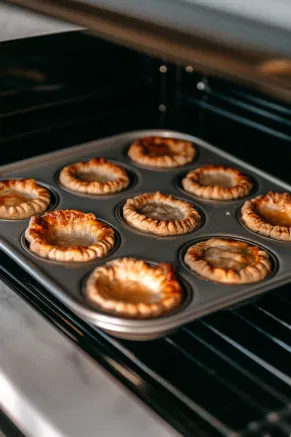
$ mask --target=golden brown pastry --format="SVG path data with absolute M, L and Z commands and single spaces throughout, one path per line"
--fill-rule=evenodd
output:
M 119 192 L 125 189 L 129 184 L 129 178 L 126 171 L 122 168 L 115 164 L 102 158 L 94 158 L 86 162 L 80 162 L 64 167 L 61 171 L 59 177 L 60 183 L 66 188 L 79 193 L 98 195 L 104 195 Z
M 180 304 L 182 297 L 182 290 L 180 285 L 174 274 L 172 267 L 166 263 L 162 263 L 156 266 L 151 266 L 142 260 L 138 260 L 133 258 L 123 258 L 111 261 L 104 265 L 96 268 L 90 276 L 85 287 L 85 295 L 90 302 L 104 311 L 123 316 L 138 318 L 151 318 L 167 312 Z
M 240 198 L 246 196 L 252 188 L 252 184 L 248 177 L 242 174 L 239 170 L 219 165 L 207 165 L 190 171 L 182 181 L 182 185 L 185 190 L 186 191 L 205 199 L 214 200 L 231 200 Z
M 240 284 L 253 283 L 262 280 L 271 273 L 272 265 L 268 253 L 257 246 L 251 245 L 245 242 L 223 238 L 213 238 L 197 243 L 190 247 L 187 251 L 184 260 L 190 269 L 205 279 L 208 279 L 214 282 L 218 282 L 230 284 Z
M 241 210 L 242 216 L 242 220 L 249 229 L 261 235 L 278 240 L 291 241 L 291 196 L 287 193 L 275 193 L 270 191 L 265 195 L 260 195 L 245 202 Z
M 30 244 L 30 251 L 46 259 L 62 262 L 86 262 L 98 258 L 104 257 L 114 246 L 114 230 L 106 224 L 97 220 L 94 214 L 81 212 L 76 210 L 57 210 L 41 216 L 35 216 L 31 218 L 29 226 L 26 230 L 25 237 Z
M 194 146 L 190 141 L 188 141 L 177 139 L 161 137 L 147 137 L 138 139 L 131 144 L 127 155 L 134 161 L 140 164 L 147 166 L 161 168 L 172 168 L 182 166 L 192 161 L 196 153 Z
M 15 220 L 28 218 L 35 214 L 43 213 L 48 207 L 50 203 L 50 194 L 48 190 L 37 184 L 34 179 L 12 179 L 8 180 L 0 180 L 0 219 L 8 219 Z
M 123 208 L 123 216 L 125 221 L 131 226 L 141 231 L 154 234 L 160 236 L 178 235 L 193 231 L 200 225 L 201 219 L 199 212 L 189 203 L 178 199 L 171 195 L 167 195 L 159 192 L 149 193 L 136 196 L 127 200 Z

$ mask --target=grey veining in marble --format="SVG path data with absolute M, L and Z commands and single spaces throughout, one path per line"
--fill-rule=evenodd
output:
M 11 418 L 28 437 L 91 437 L 96 436 L 123 437 L 166 437 L 177 436 L 176 432 L 171 428 L 115 380 L 108 373 L 46 320 L 29 305 L 0 281 L 0 402 Z M 139 379 L 134 379 L 135 384 L 143 384 Z

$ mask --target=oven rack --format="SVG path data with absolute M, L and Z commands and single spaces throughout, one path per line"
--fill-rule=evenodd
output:
M 268 434 L 272 437 L 289 437 L 291 430 L 291 378 L 290 365 L 291 351 L 288 343 L 291 329 L 290 320 L 291 301 L 289 288 L 285 287 L 267 295 L 255 303 L 235 309 L 220 312 L 188 325 L 171 335 L 159 340 L 144 342 L 123 341 L 114 339 L 103 332 L 86 324 L 54 298 L 16 264 L 1 252 L 1 264 L 0 277 L 4 281 L 107 369 L 138 396 L 180 432 L 185 436 L 264 437 Z
M 247 306 L 212 315 L 199 322 L 191 324 L 167 338 L 142 344 L 116 340 L 82 322 L 0 251 L 0 276 L 4 281 L 107 369 L 132 391 L 185 436 L 270 437 L 290 436 L 291 429 L 291 369 L 286 366 L 290 361 L 291 300 L 290 287 L 286 286 Z M 142 67 L 136 72 L 144 71 L 149 78 L 140 83 L 138 94 L 128 82 L 125 91 L 132 99 L 126 108 L 123 104 L 116 113 L 111 113 L 109 105 L 105 115 L 100 111 L 93 112 L 98 89 L 104 86 L 104 78 L 96 85 L 95 94 L 88 89 L 88 105 L 84 104 L 80 114 L 77 87 L 69 88 L 74 104 L 69 100 L 61 102 L 61 92 L 48 92 L 49 106 L 44 105 L 45 92 L 41 92 L 38 104 L 33 100 L 34 92 L 28 89 L 18 94 L 2 99 L 0 122 L 7 135 L 1 139 L 1 147 L 7 150 L 6 161 L 13 160 L 16 150 L 19 157 L 36 154 L 39 147 L 44 152 L 116 133 L 121 131 L 151 127 L 167 128 L 184 131 L 202 138 L 290 182 L 291 134 L 290 107 L 245 88 L 238 87 L 228 82 L 215 80 L 156 59 L 144 58 L 139 63 L 135 57 L 132 63 Z M 93 38 L 86 52 L 89 37 L 71 33 L 12 43 L 16 53 L 24 53 L 28 44 L 30 53 L 46 53 L 50 45 L 66 53 L 72 37 L 74 44 L 87 54 L 103 45 Z M 62 109 L 71 106 L 72 123 L 62 118 Z M 41 124 L 33 127 L 31 120 L 36 113 Z M 79 82 L 86 83 L 85 71 L 79 72 Z M 117 52 L 106 43 L 109 58 Z M 264 154 L 265 149 L 276 151 L 271 157 Z M 171 363 L 172 373 L 164 373 L 167 364 Z M 220 390 L 227 390 L 230 397 L 220 396 Z M 181 371 L 180 360 L 187 366 L 187 372 Z M 189 392 L 188 382 L 192 380 L 193 391 Z M 59 118 L 54 118 L 54 111 L 57 106 Z M 161 351 L 168 351 L 168 358 L 164 358 Z M 208 404 L 212 397 L 216 398 L 216 403 Z M 69 65 L 78 65 L 78 58 Z M 161 66 L 166 67 L 166 72 L 159 71 Z M 24 100 L 28 106 L 20 109 Z M 214 359 L 219 361 L 219 367 L 214 365 Z M 122 74 L 120 65 L 116 74 Z M 127 60 L 132 54 L 126 52 Z

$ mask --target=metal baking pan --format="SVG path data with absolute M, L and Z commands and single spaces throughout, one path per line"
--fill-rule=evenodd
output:
M 119 135 L 0 167 L 0 178 L 15 178 L 32 177 L 52 191 L 55 197 L 52 208 L 65 209 L 77 209 L 87 212 L 92 212 L 98 217 L 114 227 L 117 235 L 117 246 L 105 259 L 79 265 L 62 264 L 44 260 L 27 251 L 23 234 L 30 220 L 9 221 L 0 219 L 0 247 L 55 296 L 82 318 L 116 336 L 132 339 L 147 339 L 161 336 L 182 325 L 210 313 L 246 300 L 286 283 L 291 280 L 290 257 L 291 243 L 272 240 L 255 234 L 245 228 L 240 221 L 240 209 L 246 198 L 234 201 L 205 201 L 188 194 L 182 190 L 180 183 L 182 177 L 189 169 L 199 167 L 206 164 L 223 164 L 239 168 L 254 180 L 254 189 L 247 198 L 269 191 L 291 191 L 291 186 L 267 174 L 195 137 L 178 132 L 159 130 L 144 130 Z M 136 320 L 107 314 L 89 305 L 84 298 L 83 292 L 86 279 L 95 266 L 100 265 L 112 259 L 125 256 L 142 258 L 154 263 L 169 262 L 174 265 L 178 276 L 184 288 L 184 302 L 180 307 L 164 316 L 147 320 Z M 266 279 L 258 283 L 246 285 L 228 285 L 213 283 L 202 279 L 190 272 L 183 262 L 183 256 L 190 245 L 200 240 L 215 236 L 231 237 L 244 240 L 259 245 L 269 252 L 273 261 L 273 273 Z M 196 231 L 183 236 L 165 237 L 155 237 L 133 230 L 122 222 L 121 206 L 127 198 L 143 192 L 152 192 L 158 190 L 168 193 L 192 203 L 202 212 L 204 219 L 202 226 Z M 94 156 L 100 156 L 115 161 L 128 170 L 132 180 L 130 187 L 121 193 L 105 196 L 87 196 L 71 193 L 63 189 L 58 182 L 58 175 L 61 168 L 67 164 L 89 159 Z M 196 159 L 192 163 L 181 168 L 166 170 L 147 169 L 136 165 L 127 157 L 127 149 L 133 140 L 150 135 L 173 137 L 188 140 L 194 143 L 198 151 Z

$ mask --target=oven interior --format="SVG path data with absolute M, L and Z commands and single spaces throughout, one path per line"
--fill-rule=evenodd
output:
M 193 70 L 192 65 L 178 66 L 93 37 L 86 33 L 73 32 L 65 34 L 34 38 L 1 44 L 0 55 L 0 126 L 1 164 L 11 162 L 111 135 L 132 130 L 152 128 L 172 129 L 195 135 L 290 183 L 291 107 L 256 91 L 225 80 L 205 76 Z M 114 339 L 79 319 L 4 254 L 0 252 L 1 262 L 0 277 L 33 305 L 181 433 L 187 436 L 289 436 L 291 431 L 291 378 L 290 361 L 291 297 L 288 285 L 268 294 L 256 301 L 214 314 L 178 329 L 173 335 L 154 341 L 133 342 Z

